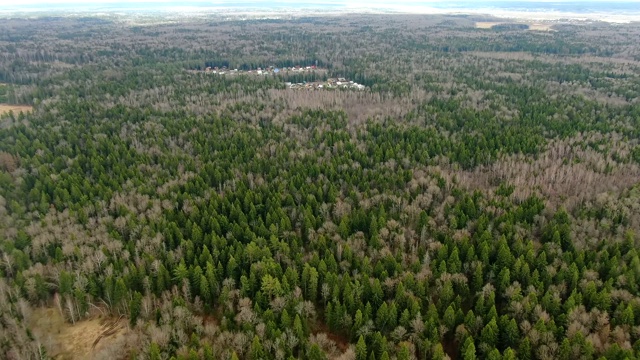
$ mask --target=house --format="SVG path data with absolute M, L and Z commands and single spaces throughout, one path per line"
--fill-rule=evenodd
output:
M 346 79 L 344 78 L 338 78 L 338 81 L 341 82 L 346 82 Z

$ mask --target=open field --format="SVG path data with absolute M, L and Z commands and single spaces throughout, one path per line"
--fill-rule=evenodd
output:
M 528 30 L 533 31 L 553 31 L 553 24 L 545 23 L 526 23 L 512 22 L 514 23 L 508 22 L 476 22 L 475 27 L 479 29 L 490 29 L 494 27 L 494 26 L 511 24 L 526 25 L 528 26 Z
M 501 24 L 501 22 L 476 22 L 475 25 L 476 28 L 483 29 L 491 29 L 493 26 Z
M 533 24 L 529 24 L 529 30 L 534 31 L 556 31 L 554 30 L 553 29 L 553 24 L 537 23 L 531 23 Z
M 21 112 L 30 112 L 33 108 L 32 106 L 26 105 L 18 105 L 4 104 L 0 104 L 0 115 L 13 111 L 16 115 L 17 114 Z
M 30 320 L 34 330 L 34 336 L 46 347 L 49 356 L 55 359 L 84 359 L 109 358 L 108 349 L 124 337 L 127 332 L 126 320 L 122 319 L 99 316 L 92 317 L 86 320 L 79 321 L 74 324 L 65 321 L 57 308 L 40 308 L 34 310 Z

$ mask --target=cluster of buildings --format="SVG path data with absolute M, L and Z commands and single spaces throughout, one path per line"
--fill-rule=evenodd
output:
M 289 75 L 308 72 L 321 71 L 326 71 L 326 69 L 318 68 L 315 66 L 307 66 L 303 67 L 299 66 L 287 67 L 279 68 L 272 66 L 265 68 L 258 68 L 254 70 L 248 70 L 230 69 L 226 67 L 206 67 L 204 72 L 209 74 L 224 75 L 234 75 L 247 74 L 256 76 L 275 75 Z M 331 78 L 325 81 L 301 82 L 297 83 L 287 82 L 285 84 L 287 88 L 299 90 L 304 89 L 311 90 L 334 89 L 342 89 L 365 90 L 367 86 L 342 78 Z
M 308 66 L 304 67 L 298 66 L 278 68 L 273 66 L 270 66 L 266 68 L 258 68 L 254 70 L 249 70 L 229 69 L 226 67 L 219 68 L 217 67 L 205 67 L 205 73 L 217 74 L 221 75 L 228 74 L 232 75 L 239 74 L 266 75 L 273 75 L 292 72 L 293 73 L 299 73 L 310 72 L 318 70 L 324 71 L 324 69 L 317 68 L 314 64 L 314 66 Z
M 353 81 L 349 81 L 344 78 L 339 78 L 335 79 L 333 78 L 326 81 L 316 82 L 310 82 L 296 83 L 286 82 L 285 85 L 290 89 L 305 89 L 309 90 L 316 89 L 344 89 L 365 90 L 366 86 L 357 83 Z

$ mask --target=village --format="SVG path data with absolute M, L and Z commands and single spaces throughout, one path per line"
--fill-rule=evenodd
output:
M 221 75 L 235 75 L 246 74 L 262 76 L 271 75 L 294 74 L 311 73 L 324 74 L 328 71 L 315 65 L 311 66 L 296 66 L 279 68 L 274 66 L 270 66 L 265 68 L 258 67 L 257 69 L 253 70 L 229 69 L 226 67 L 206 67 L 204 71 L 206 73 Z
M 230 69 L 226 67 L 206 67 L 203 73 L 215 75 L 246 75 L 261 76 L 278 75 L 283 76 L 305 74 L 314 74 L 326 78 L 327 70 L 313 65 L 311 66 L 296 66 L 279 68 L 274 66 L 270 66 L 265 68 L 259 68 L 252 70 Z M 365 90 L 366 86 L 347 79 L 342 77 L 337 77 L 319 81 L 285 82 L 286 88 L 296 90 L 312 90 L 335 89 L 342 89 Z
M 326 81 L 314 82 L 308 82 L 296 83 L 286 82 L 285 84 L 289 89 L 304 90 L 311 90 L 318 89 L 316 90 L 329 89 L 346 89 L 365 90 L 366 86 L 348 80 L 344 78 L 331 78 Z

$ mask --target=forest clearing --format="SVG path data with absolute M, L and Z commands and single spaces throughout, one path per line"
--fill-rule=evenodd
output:
M 66 321 L 58 308 L 39 308 L 34 310 L 30 317 L 30 322 L 36 336 L 43 341 L 47 349 L 47 354 L 54 359 L 67 360 L 111 359 L 113 349 L 128 333 L 126 319 L 97 315 L 72 323 Z
M 519 25 L 526 26 L 526 30 L 535 31 L 544 31 L 542 32 L 555 31 L 553 28 L 554 24 L 550 23 L 528 23 L 506 22 L 486 22 L 475 22 L 475 27 L 479 29 L 491 29 L 495 27 L 498 27 L 502 25 Z
M 29 112 L 33 110 L 33 107 L 29 105 L 22 105 L 4 104 L 0 104 L 0 115 L 8 114 L 11 110 L 16 116 L 21 112 L 25 113 Z

